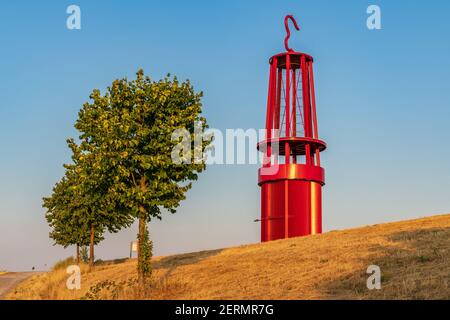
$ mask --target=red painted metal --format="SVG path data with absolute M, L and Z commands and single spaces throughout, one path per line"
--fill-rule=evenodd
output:
M 318 138 L 318 131 L 313 70 L 313 58 L 305 53 L 295 52 L 288 44 L 290 33 L 288 24 L 290 19 L 298 31 L 299 28 L 293 16 L 289 15 L 285 17 L 285 24 L 287 35 L 285 39 L 286 52 L 275 55 L 270 60 L 270 71 L 268 91 L 266 122 L 266 139 L 257 145 L 258 150 L 264 153 L 264 160 L 263 167 L 259 169 L 258 183 L 261 187 L 261 242 L 285 238 L 322 233 L 322 187 L 325 183 L 324 170 L 320 165 L 320 152 L 326 149 L 326 143 Z
M 299 31 L 300 29 L 295 19 L 292 15 L 287 15 L 285 18 L 284 22 L 287 35 L 285 39 L 285 45 L 286 51 L 291 52 L 294 50 L 290 48 L 289 47 L 288 43 L 290 36 L 290 31 L 289 26 L 288 24 L 290 19 L 293 23 L 295 28 Z

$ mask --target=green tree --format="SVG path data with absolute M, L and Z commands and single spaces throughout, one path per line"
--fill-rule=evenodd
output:
M 72 152 L 72 156 L 73 164 L 66 165 L 67 170 L 75 172 L 76 181 L 75 185 L 77 209 L 82 212 L 81 219 L 90 226 L 90 240 L 89 244 L 90 248 L 89 265 L 93 266 L 95 257 L 94 253 L 95 237 L 97 230 L 103 234 L 105 229 L 112 233 L 116 233 L 124 227 L 128 227 L 132 224 L 133 220 L 126 209 L 122 206 L 114 204 L 116 200 L 113 196 L 111 189 L 113 185 L 111 171 L 105 169 L 106 167 L 102 166 L 103 159 L 99 157 L 101 155 L 95 152 L 95 146 L 88 144 L 85 139 L 79 145 L 75 143 L 73 139 L 69 139 L 68 144 Z
M 69 139 L 68 144 L 72 152 L 73 163 L 65 165 L 66 173 L 62 180 L 56 185 L 50 198 L 44 198 L 43 206 L 47 208 L 46 218 L 52 228 L 50 237 L 54 239 L 56 244 L 60 244 L 66 247 L 72 244 L 77 245 L 77 261 L 79 261 L 79 247 L 88 245 L 90 249 L 89 258 L 89 265 L 93 266 L 95 257 L 94 246 L 103 240 L 103 235 L 106 228 L 110 232 L 116 232 L 122 228 L 130 225 L 133 220 L 128 214 L 124 214 L 120 211 L 113 211 L 114 207 L 111 204 L 111 200 L 108 188 L 110 184 L 107 176 L 103 176 L 101 171 L 97 170 L 95 154 L 88 152 L 75 143 L 73 139 Z
M 80 250 L 80 255 L 81 259 L 84 263 L 88 263 L 89 261 L 89 252 L 87 246 L 82 246 Z
M 66 175 L 57 183 L 53 189 L 53 194 L 49 197 L 43 199 L 43 207 L 47 208 L 46 219 L 52 229 L 49 235 L 51 239 L 55 241 L 54 245 L 60 245 L 66 248 L 72 245 L 76 245 L 76 255 L 77 263 L 80 263 L 80 247 L 89 246 L 91 241 L 91 227 L 83 218 L 83 212 L 76 208 L 76 194 L 73 186 L 73 182 Z M 103 240 L 102 231 L 98 229 L 94 234 L 94 245 Z
M 103 96 L 98 89 L 91 93 L 91 102 L 84 105 L 75 126 L 81 133 L 81 151 L 95 154 L 95 164 L 100 176 L 109 176 L 112 183 L 108 188 L 111 199 L 110 204 L 116 211 L 127 212 L 131 217 L 139 219 L 138 271 L 139 281 L 143 286 L 151 271 L 150 264 L 151 254 L 144 254 L 146 247 L 151 247 L 147 234 L 147 223 L 155 218 L 161 219 L 163 210 L 174 213 L 190 188 L 193 180 L 197 180 L 199 173 L 205 169 L 205 163 L 193 157 L 183 157 L 184 163 L 172 162 L 172 151 L 179 142 L 172 139 L 172 134 L 178 129 L 183 129 L 189 134 L 190 147 L 194 148 L 194 154 L 202 154 L 210 143 L 210 139 L 194 146 L 196 124 L 200 124 L 201 130 L 207 127 L 206 121 L 201 115 L 202 109 L 201 98 L 203 93 L 196 93 L 189 81 L 179 82 L 177 78 L 168 76 L 159 81 L 153 81 L 140 70 L 134 80 L 123 79 L 114 81 Z

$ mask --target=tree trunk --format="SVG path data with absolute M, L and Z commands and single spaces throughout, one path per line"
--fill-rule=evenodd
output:
M 142 259 L 144 259 L 143 255 L 142 254 L 143 250 L 142 249 L 145 244 L 144 243 L 145 234 L 146 222 L 145 218 L 141 217 L 139 219 L 138 249 L 137 256 L 138 254 L 138 281 L 141 286 L 145 286 L 145 276 L 143 268 L 143 264 Z
M 94 264 L 94 247 L 95 233 L 95 229 L 93 224 L 91 224 L 90 239 L 90 252 L 89 263 L 89 267 L 92 268 Z
M 76 246 L 76 260 L 77 264 L 80 264 L 80 248 L 78 243 Z
M 140 208 L 141 213 L 139 218 L 138 245 L 138 281 L 142 288 L 145 286 L 145 279 L 144 260 L 145 258 L 143 253 L 144 251 L 143 249 L 145 245 L 145 239 L 146 223 L 145 210 L 144 208 Z M 140 187 L 142 192 L 145 193 L 147 188 L 146 183 L 146 179 L 144 175 L 140 180 Z

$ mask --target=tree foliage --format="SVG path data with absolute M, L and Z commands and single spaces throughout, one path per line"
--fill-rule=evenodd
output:
M 150 261 L 152 253 L 152 244 L 149 238 L 147 224 L 152 219 L 161 219 L 164 211 L 174 213 L 198 176 L 205 168 L 205 162 L 193 157 L 186 159 L 181 163 L 172 161 L 172 152 L 179 142 L 171 136 L 176 130 L 181 129 L 187 133 L 194 154 L 203 154 L 210 144 L 211 139 L 202 139 L 201 144 L 195 144 L 198 124 L 202 132 L 207 126 L 206 120 L 202 115 L 201 93 L 196 93 L 189 81 L 181 82 L 175 77 L 167 76 L 159 81 L 153 81 L 140 69 L 133 80 L 122 79 L 114 81 L 104 94 L 95 89 L 90 96 L 91 101 L 82 105 L 75 127 L 80 133 L 78 145 L 73 139 L 68 141 L 72 154 L 73 163 L 66 166 L 66 175 L 55 187 L 52 197 L 44 199 L 44 207 L 48 208 L 47 219 L 53 229 L 51 236 L 58 244 L 67 245 L 76 243 L 82 246 L 86 245 L 86 228 L 95 226 L 95 241 L 100 241 L 104 230 L 115 232 L 131 224 L 134 219 L 139 219 L 139 235 L 138 264 L 139 278 L 142 284 L 151 271 Z
M 90 223 L 85 217 L 87 213 L 79 204 L 76 194 L 76 184 L 72 179 L 69 171 L 65 176 L 57 183 L 53 189 L 53 194 L 49 197 L 43 199 L 43 207 L 47 208 L 46 219 L 51 229 L 50 236 L 55 242 L 55 244 L 63 246 L 65 248 L 71 245 L 86 246 L 90 245 Z M 99 243 L 103 239 L 102 230 L 97 229 L 95 236 L 95 244 Z
M 65 165 L 66 171 L 64 177 L 56 184 L 50 197 L 43 199 L 43 207 L 47 208 L 46 218 L 51 228 L 50 237 L 59 245 L 66 247 L 70 245 L 85 246 L 91 246 L 91 266 L 94 262 L 93 246 L 103 240 L 103 236 L 105 229 L 111 232 L 118 232 L 122 227 L 129 226 L 133 220 L 126 214 L 122 214 L 112 211 L 111 201 L 108 192 L 108 180 L 98 176 L 98 171 L 92 168 L 94 153 L 83 153 L 73 139 L 69 139 L 68 144 L 72 152 L 73 163 Z
M 207 127 L 206 119 L 201 116 L 202 109 L 201 98 L 203 93 L 196 93 L 189 81 L 179 82 L 177 78 L 168 76 L 159 81 L 153 81 L 140 70 L 134 80 L 123 79 L 114 81 L 103 96 L 98 89 L 91 93 L 91 103 L 86 103 L 80 112 L 75 126 L 81 133 L 81 152 L 95 153 L 93 167 L 98 168 L 101 174 L 107 174 L 112 182 L 108 190 L 113 200 L 110 204 L 118 211 L 126 211 L 133 217 L 147 222 L 154 218 L 161 219 L 163 209 L 173 213 L 185 197 L 185 193 L 190 189 L 193 181 L 198 179 L 198 174 L 205 169 L 205 163 L 192 158 L 189 163 L 176 164 L 172 160 L 171 154 L 178 141 L 172 140 L 172 133 L 178 129 L 186 129 L 194 142 L 195 123 L 200 123 L 203 130 Z M 210 140 L 195 146 L 202 153 L 208 147 Z M 139 241 L 140 252 L 142 252 L 144 241 Z M 143 231 L 140 227 L 140 239 L 144 239 Z M 142 267 L 140 267 L 140 276 L 144 277 Z
M 177 129 L 187 129 L 193 136 L 195 122 L 201 121 L 204 128 L 206 128 L 206 121 L 201 115 L 201 93 L 196 94 L 188 81 L 181 83 L 175 78 L 166 77 L 164 80 L 153 82 L 140 69 L 135 80 L 129 81 L 127 79 L 115 80 L 104 96 L 97 89 L 91 95 L 92 103 L 86 103 L 80 113 L 75 127 L 81 132 L 82 148 L 91 152 L 93 146 L 99 155 L 97 166 L 110 173 L 114 182 L 111 189 L 117 201 L 116 205 L 126 207 L 133 216 L 138 218 L 142 217 L 149 221 L 152 218 L 161 218 L 161 209 L 164 208 L 173 213 L 185 196 L 186 191 L 191 188 L 191 181 L 197 179 L 199 174 L 205 167 L 204 163 L 174 164 L 170 155 L 177 142 L 172 140 L 172 133 Z M 203 150 L 208 144 L 207 140 L 202 146 Z

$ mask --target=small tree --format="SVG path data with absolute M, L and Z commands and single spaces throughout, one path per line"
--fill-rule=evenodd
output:
M 69 139 L 68 144 L 73 154 L 72 159 L 74 164 L 66 165 L 67 170 L 72 170 L 76 172 L 76 197 L 78 206 L 84 213 L 82 217 L 85 222 L 90 226 L 90 254 L 89 258 L 90 266 L 93 266 L 95 254 L 94 254 L 95 234 L 97 229 L 103 233 L 105 228 L 110 232 L 115 233 L 125 227 L 129 227 L 132 224 L 133 220 L 123 206 L 113 204 L 115 200 L 111 191 L 112 181 L 113 177 L 108 169 L 101 164 L 103 160 L 100 156 L 100 154 L 95 152 L 95 146 L 90 145 L 84 140 L 79 145 L 75 143 L 73 139 Z
M 55 185 L 52 196 L 43 199 L 43 207 L 47 208 L 46 219 L 52 229 L 49 235 L 55 242 L 55 244 L 60 245 L 66 248 L 71 245 L 76 245 L 76 255 L 77 263 L 80 263 L 80 247 L 89 245 L 93 241 L 96 244 L 103 240 L 103 231 L 99 229 L 94 233 L 92 241 L 90 226 L 83 218 L 83 213 L 77 207 L 77 200 L 73 181 L 66 174 L 62 180 Z
M 111 232 L 116 232 L 123 227 L 128 226 L 132 223 L 132 218 L 127 214 L 112 211 L 111 200 L 108 192 L 109 182 L 108 177 L 104 177 L 97 168 L 95 155 L 82 148 L 69 138 L 68 144 L 73 153 L 72 157 L 73 163 L 65 165 L 66 171 L 65 177 L 55 186 L 52 196 L 44 199 L 44 206 L 48 211 L 46 217 L 53 230 L 50 235 L 57 243 L 66 246 L 72 244 L 77 244 L 77 261 L 79 261 L 79 247 L 88 245 L 90 249 L 89 258 L 89 263 L 92 268 L 94 261 L 94 246 L 103 240 L 103 234 L 106 229 Z
M 151 271 L 150 262 L 151 254 L 146 253 L 149 246 L 147 223 L 154 218 L 161 219 L 163 208 L 174 214 L 185 194 L 191 187 L 192 180 L 197 180 L 199 172 L 205 169 L 205 163 L 192 158 L 182 163 L 174 163 L 171 156 L 172 151 L 179 141 L 172 141 L 172 134 L 178 129 L 186 130 L 190 136 L 190 141 L 194 141 L 195 124 L 200 122 L 202 130 L 207 127 L 206 120 L 200 116 L 202 111 L 201 98 L 203 93 L 196 93 L 188 81 L 180 83 L 177 78 L 168 76 L 162 80 L 156 82 L 145 76 L 141 69 L 134 80 L 123 79 L 114 81 L 105 94 L 101 95 L 99 90 L 94 90 L 91 96 L 92 102 L 84 105 L 75 126 L 81 133 L 82 149 L 95 154 L 97 161 L 96 166 L 102 172 L 107 172 L 111 177 L 112 184 L 109 190 L 115 210 L 126 211 L 133 217 L 139 220 L 138 270 L 139 282 L 143 285 Z M 196 147 L 198 152 L 203 153 L 211 141 L 208 140 Z
M 84 263 L 88 263 L 89 259 L 89 252 L 87 246 L 82 246 L 80 250 L 80 255 L 81 259 Z

